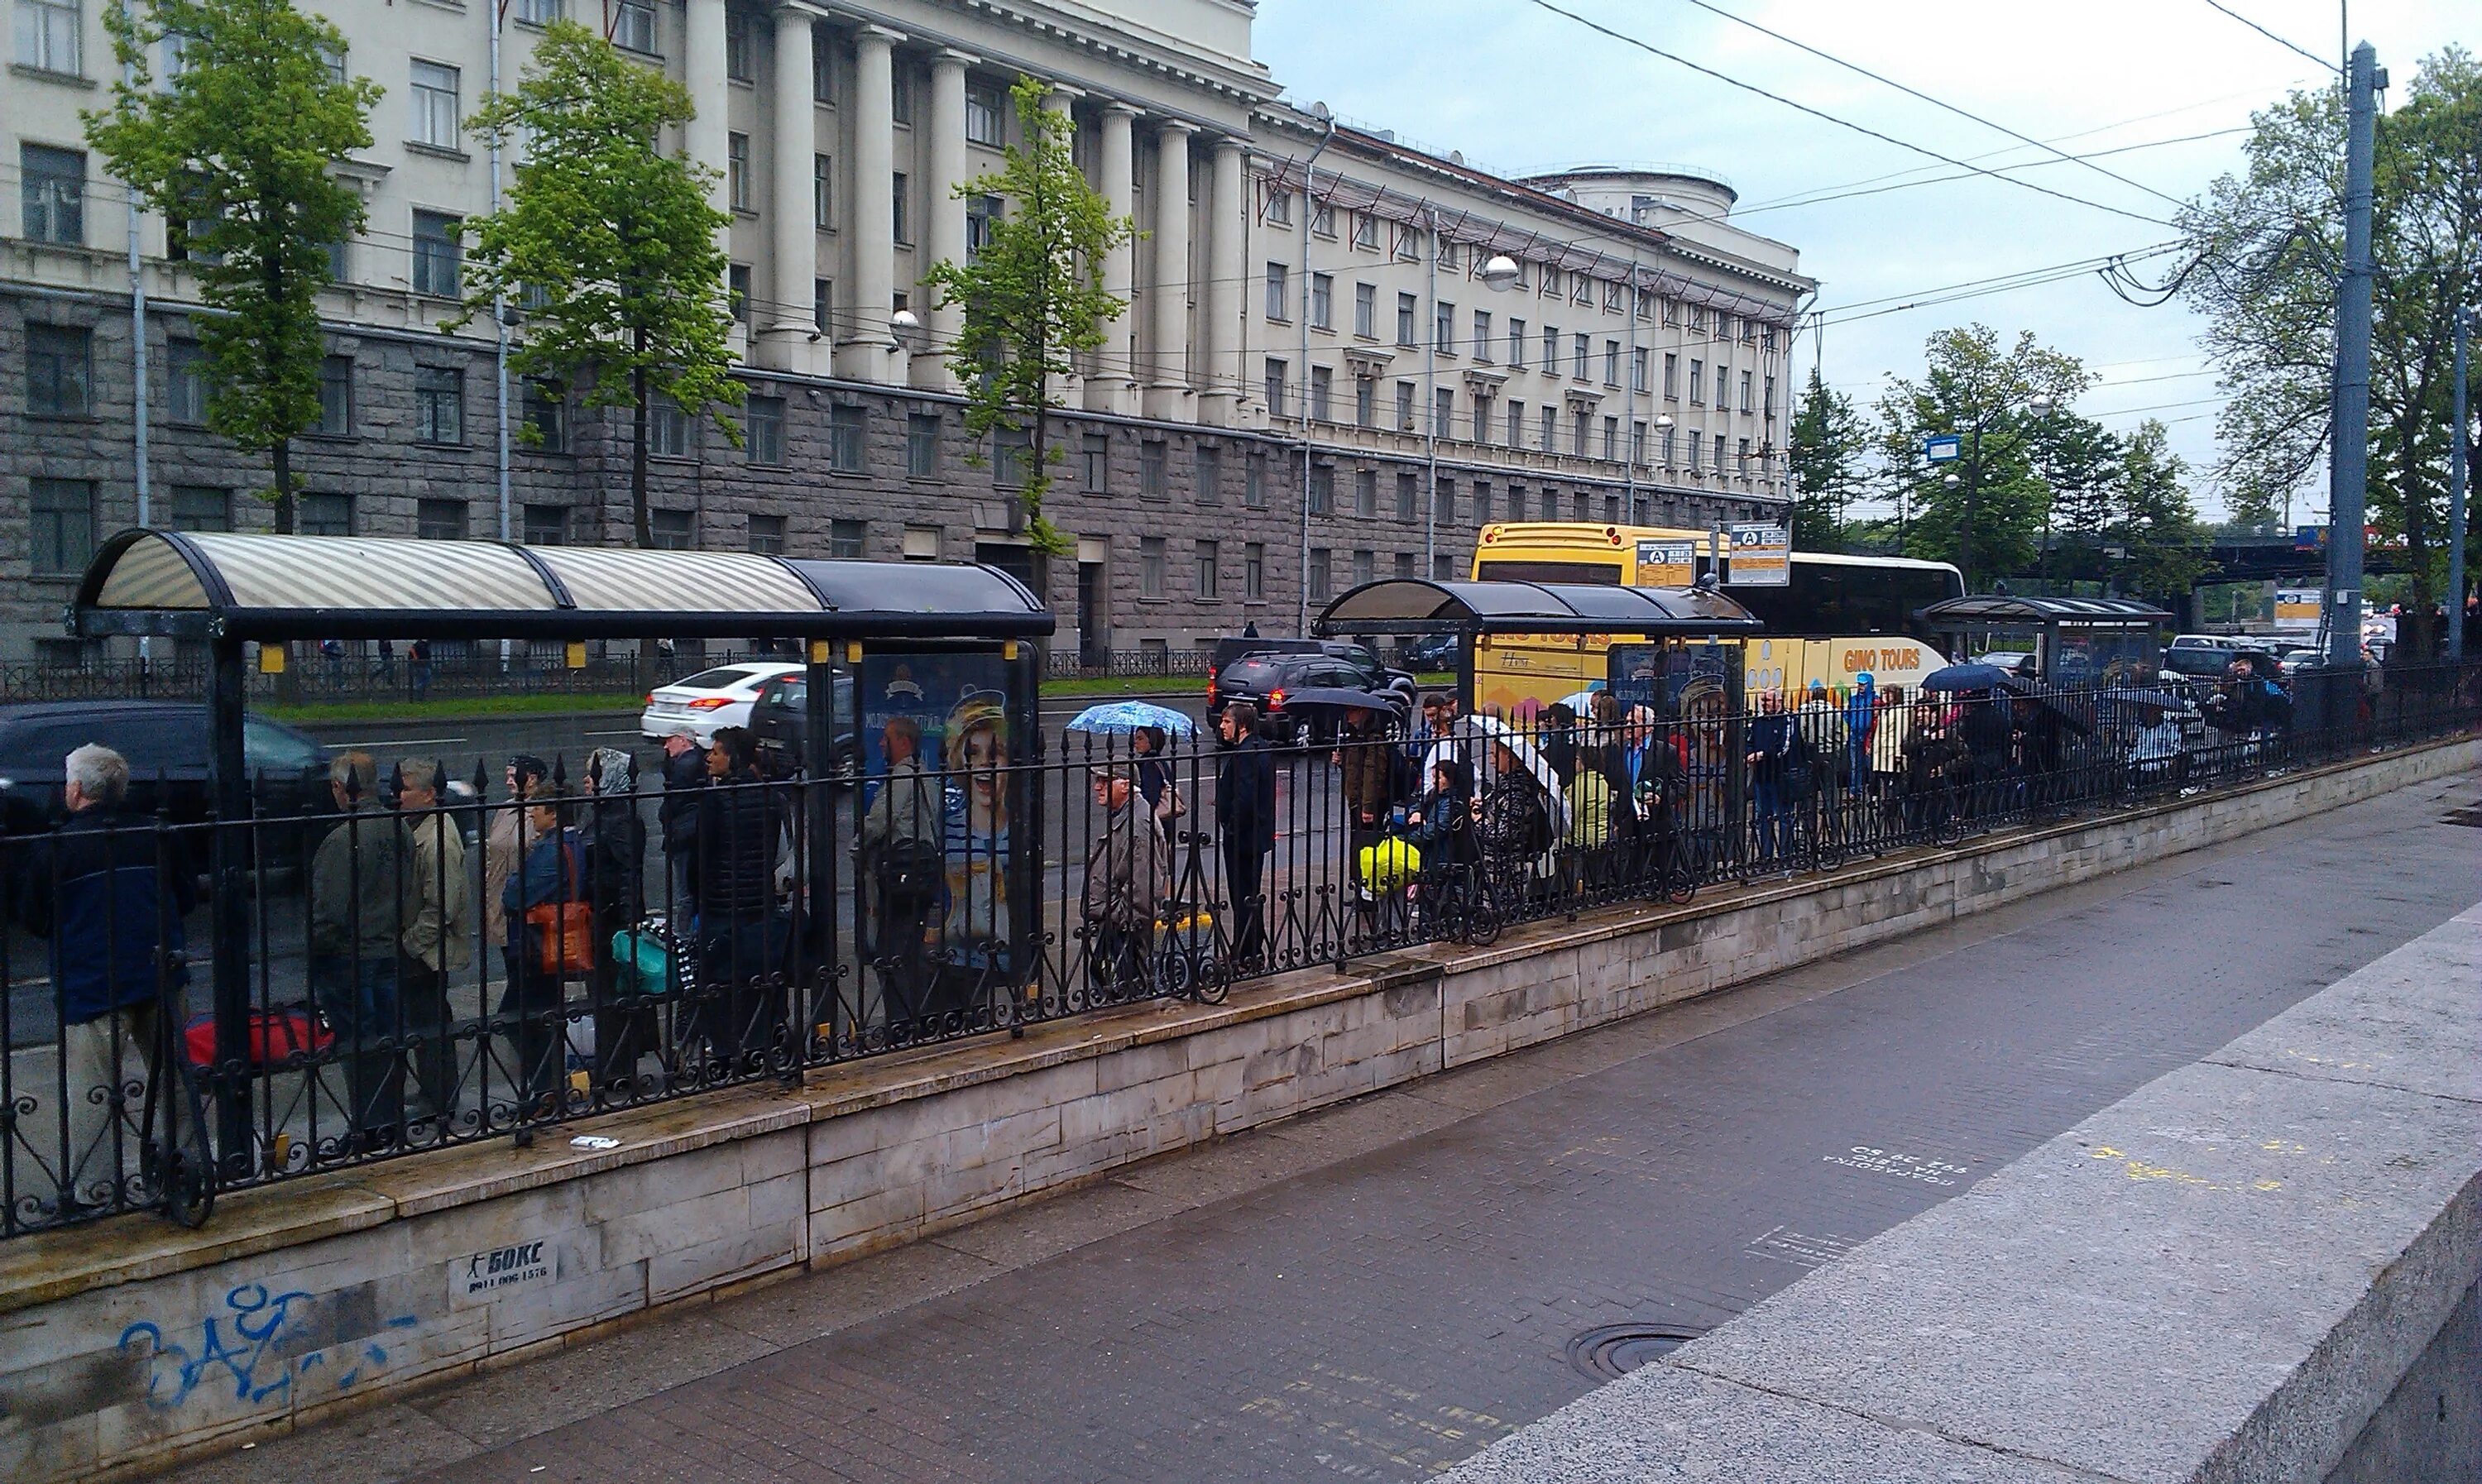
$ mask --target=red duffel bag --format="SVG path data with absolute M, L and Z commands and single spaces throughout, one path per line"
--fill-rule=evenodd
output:
M 305 1008 L 251 1010 L 247 1025 L 245 1043 L 249 1071 L 262 1071 L 299 1055 L 314 1054 L 330 1047 L 337 1038 L 315 1012 Z M 183 1034 L 185 1055 L 194 1067 L 206 1068 L 216 1061 L 216 1030 L 213 1015 L 201 1015 L 188 1021 Z

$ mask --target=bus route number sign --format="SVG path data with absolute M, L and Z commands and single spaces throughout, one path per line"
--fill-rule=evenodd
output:
M 1784 525 L 1765 522 L 1735 523 L 1729 527 L 1730 546 L 1729 584 L 1735 586 L 1785 586 L 1789 584 L 1789 533 Z
M 1636 543 L 1637 586 L 1690 587 L 1696 582 L 1697 543 L 1685 540 L 1641 539 Z
M 1928 463 L 1941 463 L 1956 461 L 1963 457 L 1962 440 L 1957 435 L 1935 435 L 1926 437 L 1923 444 L 1924 458 Z

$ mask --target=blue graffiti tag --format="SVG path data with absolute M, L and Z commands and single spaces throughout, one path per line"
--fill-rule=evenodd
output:
M 227 1313 L 203 1318 L 195 1347 L 168 1340 L 161 1325 L 149 1320 L 127 1325 L 119 1338 L 119 1349 L 144 1353 L 149 1359 L 146 1396 L 150 1405 L 163 1410 L 183 1405 L 201 1385 L 231 1380 L 235 1401 L 255 1404 L 279 1395 L 289 1400 L 294 1384 L 328 1359 L 324 1350 L 313 1350 L 296 1360 L 277 1351 L 278 1340 L 313 1325 L 303 1312 L 316 1304 L 312 1295 L 296 1289 L 274 1294 L 264 1284 L 251 1283 L 234 1287 L 224 1296 Z M 354 1365 L 337 1375 L 336 1390 L 347 1390 L 363 1377 L 366 1367 L 385 1365 L 389 1353 L 382 1344 L 365 1341 Z M 412 1315 L 399 1315 L 384 1322 L 393 1330 L 416 1325 Z

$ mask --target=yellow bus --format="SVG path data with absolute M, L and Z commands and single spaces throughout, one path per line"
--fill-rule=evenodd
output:
M 1913 616 L 1923 607 L 1964 594 L 1961 572 L 1950 564 L 1904 558 L 1793 552 L 1786 585 L 1731 586 L 1729 547 L 1721 561 L 1725 591 L 1767 625 L 1765 637 L 1743 640 L 1746 699 L 1774 688 L 1795 701 L 1813 684 L 1824 684 L 1839 702 L 1864 672 L 1882 692 L 1898 685 L 1910 696 L 1925 675 L 1946 663 Z M 1561 522 L 1507 522 L 1482 528 L 1471 568 L 1474 579 L 1568 584 L 1685 586 L 1713 568 L 1709 533 L 1686 529 Z M 1475 702 L 1513 720 L 1607 680 L 1606 649 L 1617 635 L 1483 637 L 1475 653 Z

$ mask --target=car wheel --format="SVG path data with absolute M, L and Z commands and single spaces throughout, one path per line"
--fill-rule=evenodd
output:
M 849 788 L 857 785 L 860 776 L 860 765 L 857 747 L 850 742 L 837 747 L 834 754 L 830 777 L 832 785 L 839 788 Z

